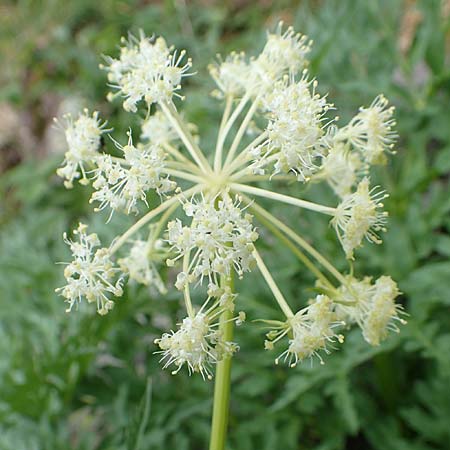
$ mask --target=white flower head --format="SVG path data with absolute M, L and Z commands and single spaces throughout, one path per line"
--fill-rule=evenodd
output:
M 180 84 L 183 77 L 190 75 L 188 72 L 192 65 L 190 58 L 186 63 L 182 63 L 186 51 L 177 52 L 167 45 L 163 38 L 148 38 L 141 31 L 139 39 L 131 36 L 128 41 L 123 39 L 125 46 L 121 47 L 121 53 L 119 59 L 108 58 L 109 65 L 106 69 L 111 86 L 117 89 L 119 94 L 125 98 L 123 105 L 126 111 L 137 112 L 137 103 L 143 99 L 149 107 L 153 103 L 170 101 L 174 95 L 180 97 L 177 91 L 181 88 Z M 110 98 L 115 96 L 110 94 Z
M 385 152 L 391 152 L 398 134 L 393 129 L 396 123 L 393 117 L 394 107 L 388 107 L 388 101 L 382 94 L 374 99 L 371 105 L 367 108 L 361 107 L 357 115 L 351 120 L 349 124 L 340 131 L 338 135 L 349 140 L 354 147 L 359 150 L 366 161 L 370 164 L 384 164 L 386 161 Z
M 165 153 L 158 145 L 134 146 L 130 132 L 127 145 L 123 146 L 116 142 L 116 146 L 123 152 L 123 160 L 119 161 L 105 154 L 97 160 L 97 167 L 94 178 L 93 186 L 95 190 L 91 197 L 90 203 L 98 201 L 101 205 L 95 210 L 101 210 L 110 205 L 113 211 L 119 209 L 124 211 L 128 214 L 131 212 L 138 213 L 137 202 L 142 201 L 146 204 L 146 193 L 153 188 L 160 196 L 176 188 L 176 184 L 163 174 Z
M 114 279 L 120 270 L 114 267 L 108 248 L 100 248 L 96 250 L 94 249 L 100 246 L 100 242 L 96 234 L 86 234 L 87 226 L 80 223 L 78 228 L 72 233 L 78 237 L 78 241 L 73 241 L 68 239 L 66 234 L 64 234 L 64 240 L 69 245 L 73 255 L 74 260 L 66 266 L 64 274 L 68 284 L 55 290 L 64 297 L 69 305 L 66 311 L 70 312 L 75 304 L 80 303 L 83 297 L 90 303 L 95 301 L 98 313 L 102 315 L 106 314 L 114 307 L 114 302 L 109 298 L 109 294 L 119 297 L 123 294 L 120 277 L 114 284 Z
M 277 83 L 271 92 L 265 96 L 263 100 L 264 108 L 268 114 L 269 121 L 266 129 L 268 138 L 253 154 L 255 158 L 251 168 L 255 173 L 264 173 L 266 166 L 273 164 L 275 174 L 280 172 L 287 173 L 292 172 L 296 174 L 299 180 L 306 181 L 319 167 L 320 158 L 324 155 L 326 147 L 323 139 L 326 127 L 329 123 L 323 115 L 333 106 L 327 102 L 326 98 L 316 93 L 317 82 L 313 80 L 307 80 L 305 73 L 301 80 L 296 82 L 288 77 Z
M 363 311 L 367 311 L 367 305 L 370 304 L 374 289 L 373 290 L 372 278 L 367 276 L 361 279 L 358 279 L 350 275 L 345 276 L 346 283 L 340 286 L 333 297 L 336 305 L 335 309 L 338 320 L 342 321 L 342 323 L 348 326 L 354 324 L 358 324 L 361 328 L 363 320 Z
M 251 270 L 255 262 L 252 254 L 258 235 L 252 224 L 252 216 L 244 212 L 241 207 L 239 197 L 234 202 L 228 194 L 220 198 L 207 199 L 203 197 L 198 201 L 193 200 L 186 202 L 183 206 L 187 216 L 193 218 L 190 226 L 183 226 L 180 220 L 171 221 L 168 225 L 168 241 L 177 255 L 177 259 L 189 252 L 193 255 L 190 264 L 189 273 L 182 273 L 177 287 L 181 289 L 186 281 L 207 277 L 209 281 L 218 284 L 218 275 L 229 275 L 233 269 L 240 278 L 244 273 Z
M 376 346 L 380 344 L 388 335 L 389 331 L 400 332 L 396 322 L 403 324 L 407 323 L 399 316 L 403 313 L 401 305 L 395 303 L 395 299 L 400 293 L 396 283 L 388 276 L 380 276 L 373 285 L 370 277 L 359 280 L 351 276 L 347 277 L 347 286 L 341 286 L 338 290 L 337 304 L 336 311 L 340 319 L 350 324 L 356 322 L 361 329 L 365 340 L 370 344 Z
M 288 363 L 290 367 L 294 367 L 307 358 L 317 357 L 322 365 L 323 360 L 319 352 L 330 353 L 329 344 L 336 341 L 343 342 L 343 336 L 335 333 L 334 328 L 341 324 L 336 319 L 333 302 L 326 295 L 318 295 L 310 305 L 296 313 L 294 317 L 289 320 L 289 327 L 284 331 L 276 335 L 276 340 L 280 339 L 284 334 L 290 333 L 289 346 L 275 361 L 277 364 L 281 358 Z
M 329 216 L 347 258 L 351 260 L 365 239 L 378 244 L 387 219 L 382 202 L 387 195 L 369 186 L 368 171 L 371 164 L 383 163 L 395 140 L 393 109 L 381 95 L 368 107 L 363 107 L 345 127 L 338 128 L 329 112 L 335 108 L 318 90 L 318 83 L 308 75 L 307 69 L 311 40 L 280 23 L 275 31 L 268 33 L 266 43 L 260 54 L 250 59 L 236 51 L 208 67 L 217 89 L 212 93 L 225 104 L 215 143 L 211 141 L 213 129 L 205 132 L 205 143 L 178 109 L 174 97 L 181 98 L 181 84 L 190 73 L 192 64 L 183 51 L 178 52 L 162 38 L 140 36 L 123 39 L 117 59 L 107 57 L 106 70 L 111 91 L 107 100 L 120 97 L 126 111 L 136 113 L 141 106 L 148 110 L 141 122 L 141 143 L 134 144 L 130 130 L 127 142 L 122 145 L 113 140 L 118 150 L 112 154 L 100 152 L 105 126 L 94 112 L 92 116 L 86 111 L 75 120 L 69 119 L 65 132 L 69 148 L 59 173 L 69 188 L 77 178 L 83 185 L 92 180 L 93 193 L 90 200 L 98 211 L 107 208 L 111 216 L 117 210 L 141 216 L 113 241 L 109 248 L 102 248 L 96 234 L 87 234 L 85 225 L 80 224 L 72 239 L 64 238 L 72 250 L 73 260 L 65 269 L 66 285 L 56 290 L 69 304 L 68 311 L 84 299 L 96 303 L 99 314 L 105 314 L 115 305 L 110 297 L 122 295 L 122 276 L 165 293 L 166 289 L 157 268 L 163 261 L 169 267 L 177 266 L 176 279 L 168 269 L 168 280 L 183 296 L 186 318 L 173 330 L 155 340 L 165 369 L 170 366 L 175 374 L 187 366 L 189 374 L 200 373 L 203 378 L 211 378 L 213 365 L 237 350 L 237 345 L 231 341 L 232 325 L 240 325 L 245 319 L 245 314 L 234 315 L 236 293 L 232 289 L 235 274 L 240 278 L 257 267 L 285 317 L 284 321 L 263 319 L 269 326 L 265 348 L 271 350 L 280 339 L 287 341 L 275 362 L 282 360 L 293 367 L 307 359 L 311 361 L 331 352 L 344 337 L 336 331 L 343 325 L 357 324 L 361 328 L 364 339 L 372 345 L 379 345 L 390 331 L 396 331 L 403 310 L 394 301 L 400 291 L 390 277 L 355 279 L 353 275 L 345 276 L 306 240 L 253 198 L 262 198 L 264 202 L 278 202 Z M 278 237 L 318 279 L 319 295 L 299 310 L 292 310 L 270 269 L 275 260 L 266 265 L 256 246 L 258 234 L 247 208 L 251 209 L 274 236 Z M 308 182 L 327 181 L 341 202 L 336 208 L 277 191 L 285 180 Z M 198 310 L 194 300 L 199 291 L 208 297 Z M 147 225 L 151 233 L 147 240 L 135 237 Z M 123 247 L 128 248 L 114 266 L 113 255 Z M 151 198 L 160 195 L 161 203 L 153 209 Z M 334 287 L 328 276 L 341 281 L 341 287 Z
M 141 138 L 150 141 L 151 143 L 159 146 L 164 144 L 168 144 L 178 139 L 178 135 L 164 113 L 158 110 L 152 115 L 147 118 L 142 124 L 141 130 L 142 128 Z
M 370 344 L 375 346 L 379 345 L 381 341 L 387 338 L 389 331 L 400 332 L 396 322 L 407 324 L 399 315 L 403 312 L 401 305 L 395 303 L 395 299 L 400 293 L 396 283 L 388 276 L 382 276 L 376 280 L 370 306 L 367 311 L 364 320 L 362 329 L 365 340 Z
M 342 198 L 351 193 L 358 180 L 359 175 L 364 172 L 364 165 L 358 153 L 350 151 L 344 143 L 338 142 L 329 148 L 328 152 L 322 160 L 319 172 L 314 176 L 319 180 L 326 180 L 335 193 Z
M 86 167 L 95 162 L 101 143 L 101 135 L 106 132 L 106 122 L 102 122 L 98 116 L 98 112 L 93 112 L 91 116 L 86 108 L 74 121 L 70 114 L 65 115 L 66 125 L 64 130 L 68 147 L 63 164 L 57 171 L 57 175 L 66 180 L 64 183 L 67 188 L 73 187 L 73 181 L 81 176 L 80 183 L 87 184 L 88 180 L 86 176 Z
M 294 75 L 302 71 L 307 65 L 306 55 L 310 52 L 312 42 L 308 40 L 307 36 L 295 32 L 293 28 L 289 27 L 283 32 L 283 22 L 279 22 L 277 27 L 275 33 L 268 32 L 266 44 L 259 56 L 251 61 L 251 76 L 252 80 L 251 84 L 256 92 L 262 89 L 271 89 L 274 82 L 282 78 L 284 74 Z
M 167 290 L 156 267 L 155 260 L 158 256 L 154 254 L 164 245 L 163 240 L 156 240 L 153 245 L 152 240 L 148 241 L 140 240 L 136 240 L 132 244 L 129 254 L 124 258 L 119 259 L 118 262 L 121 269 L 124 273 L 128 274 L 130 279 L 132 279 L 142 284 L 150 287 L 154 286 L 159 292 L 163 294 L 167 293 Z
M 208 67 L 210 74 L 218 87 L 218 91 L 213 91 L 213 96 L 220 98 L 228 96 L 238 97 L 243 95 L 248 88 L 248 80 L 250 67 L 243 52 L 231 52 L 224 61 L 219 57 L 219 61 L 214 64 L 210 64 Z
M 218 323 L 213 321 L 218 317 L 215 311 L 212 313 L 203 312 L 203 307 L 199 312 L 192 317 L 186 317 L 179 326 L 179 330 L 163 334 L 161 338 L 155 340 L 155 343 L 160 347 L 162 356 L 161 360 L 164 364 L 164 369 L 173 364 L 177 367 L 171 374 L 177 374 L 185 364 L 190 374 L 195 373 L 200 373 L 204 379 L 212 379 L 211 366 L 224 357 L 230 355 L 238 350 L 238 346 L 232 342 L 224 341 L 218 329 Z
M 353 255 L 354 249 L 361 246 L 364 238 L 374 243 L 378 244 L 382 242 L 377 233 L 381 231 L 386 231 L 385 226 L 388 213 L 380 210 L 384 206 L 382 200 L 388 196 L 382 191 L 377 191 L 377 188 L 369 189 L 369 182 L 368 178 L 364 178 L 358 185 L 357 189 L 354 193 L 346 195 L 336 209 L 335 214 L 331 222 L 335 228 L 337 234 L 348 259 L 353 259 Z

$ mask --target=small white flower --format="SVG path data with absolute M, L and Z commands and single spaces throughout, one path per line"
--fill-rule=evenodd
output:
M 138 240 L 134 241 L 127 257 L 119 259 L 118 262 L 120 267 L 123 272 L 128 274 L 129 278 L 147 286 L 155 286 L 161 294 L 168 292 L 159 274 L 154 259 L 158 256 L 153 254 L 163 245 L 162 240 L 157 240 L 154 245 L 154 249 L 151 239 L 150 241 Z
M 292 333 L 292 337 L 289 341 L 289 347 L 276 360 L 276 364 L 281 359 L 287 361 L 291 367 L 294 367 L 300 362 L 307 358 L 318 357 L 322 365 L 324 363 L 319 352 L 323 351 L 328 354 L 330 351 L 327 345 L 336 341 L 343 342 L 343 336 L 336 334 L 332 329 L 341 324 L 336 321 L 336 316 L 333 303 L 330 298 L 324 295 L 318 295 L 312 303 L 307 307 L 297 312 L 293 318 L 289 320 L 289 328 L 286 330 Z M 284 332 L 277 336 L 277 340 L 287 332 Z
M 68 239 L 66 234 L 64 234 L 64 240 L 69 245 L 73 255 L 74 260 L 65 267 L 64 275 L 68 284 L 55 290 L 61 294 L 69 305 L 66 311 L 70 312 L 75 304 L 80 303 L 84 296 L 89 303 L 95 302 L 97 306 L 97 310 L 99 314 L 103 315 L 113 308 L 114 302 L 108 297 L 108 293 L 118 297 L 122 296 L 121 277 L 114 284 L 114 279 L 119 271 L 113 264 L 110 257 L 109 250 L 106 248 L 93 249 L 100 246 L 100 242 L 96 234 L 86 234 L 87 226 L 80 223 L 77 229 L 73 232 L 78 238 L 77 243 Z
M 379 345 L 381 341 L 387 338 L 389 330 L 399 333 L 399 329 L 395 322 L 407 323 L 398 316 L 402 311 L 402 306 L 395 303 L 395 299 L 400 293 L 396 283 L 388 276 L 381 276 L 375 283 L 375 287 L 369 308 L 364 319 L 363 328 L 363 336 L 368 343 L 375 346 Z
M 170 143 L 178 139 L 178 135 L 167 118 L 163 112 L 158 110 L 144 121 L 141 128 L 142 129 L 141 138 L 149 141 L 153 144 L 160 146 L 161 145 Z
M 346 284 L 340 286 L 337 290 L 335 297 L 333 297 L 336 303 L 336 310 L 337 318 L 348 325 L 354 324 L 356 323 L 361 326 L 362 322 L 362 311 L 367 309 L 367 305 L 370 304 L 373 293 L 372 277 L 365 277 L 361 280 L 349 275 L 345 276 Z
M 178 373 L 184 364 L 186 364 L 190 373 L 195 372 L 200 372 L 203 378 L 211 378 L 210 366 L 218 361 L 214 346 L 217 335 L 217 331 L 210 328 L 208 317 L 204 313 L 200 313 L 193 317 L 188 317 L 183 320 L 179 328 L 176 332 L 164 333 L 160 339 L 154 341 L 162 350 L 162 356 L 161 361 L 164 362 L 164 369 L 173 364 L 178 367 L 172 374 Z
M 208 312 L 203 312 L 204 306 L 194 317 L 186 317 L 179 326 L 179 330 L 163 334 L 161 338 L 155 340 L 155 343 L 160 347 L 162 356 L 161 360 L 164 364 L 164 369 L 173 364 L 177 367 L 171 374 L 177 374 L 186 363 L 189 373 L 200 373 L 205 380 L 205 378 L 212 379 L 211 366 L 224 357 L 228 357 L 239 349 L 235 343 L 223 340 L 218 329 L 218 324 L 216 320 L 219 314 L 224 311 L 224 308 L 214 309 L 214 305 Z M 236 318 L 230 320 L 236 320 Z
M 396 123 L 393 117 L 395 107 L 388 107 L 388 101 L 382 94 L 374 99 L 371 105 L 367 108 L 361 107 L 358 114 L 351 120 L 349 124 L 338 132 L 337 139 L 347 139 L 356 149 L 360 151 L 365 160 L 370 164 L 384 164 L 386 161 L 385 152 L 391 152 L 395 141 L 397 137 L 397 133 L 393 129 Z
M 316 81 L 308 81 L 305 74 L 300 81 L 296 82 L 291 78 L 287 78 L 277 83 L 273 89 L 263 100 L 264 108 L 268 113 L 269 121 L 266 129 L 268 136 L 268 140 L 253 152 L 254 160 L 251 169 L 257 173 L 264 173 L 264 168 L 270 164 L 274 164 L 274 173 L 295 173 L 300 181 L 304 181 L 319 168 L 319 163 L 326 150 L 324 138 L 325 129 L 328 124 L 324 116 L 332 105 L 327 103 L 326 99 L 315 92 L 317 85 Z
M 211 76 L 220 90 L 213 92 L 213 95 L 219 98 L 225 97 L 231 95 L 234 97 L 242 96 L 248 88 L 249 71 L 250 67 L 243 52 L 239 53 L 233 52 L 228 55 L 224 61 L 219 59 L 218 63 L 212 64 L 208 67 Z
M 365 340 L 370 344 L 376 346 L 387 337 L 389 331 L 399 332 L 396 322 L 403 324 L 407 323 L 400 316 L 402 313 L 402 306 L 395 303 L 395 299 L 400 293 L 396 283 L 388 276 L 380 276 L 373 285 L 370 277 L 365 277 L 362 281 L 348 275 L 346 286 L 341 286 L 338 290 L 338 294 L 336 301 L 338 305 L 336 311 L 340 319 L 349 324 L 356 322 L 361 329 Z
M 382 191 L 377 193 L 376 188 L 369 190 L 369 180 L 365 177 L 358 185 L 356 192 L 346 195 L 336 209 L 335 215 L 331 222 L 335 228 L 337 234 L 348 259 L 353 259 L 353 253 L 354 249 L 361 246 L 364 238 L 372 242 L 378 244 L 382 242 L 377 233 L 380 231 L 385 231 L 385 225 L 387 216 L 387 212 L 379 211 L 384 206 L 382 200 L 388 196 Z
M 87 184 L 88 180 L 86 176 L 86 165 L 88 166 L 94 162 L 98 156 L 98 152 L 101 142 L 101 135 L 107 131 L 105 128 L 106 122 L 102 123 L 98 116 L 98 112 L 93 112 L 91 116 L 86 108 L 78 117 L 74 122 L 70 114 L 64 116 L 67 123 L 65 130 L 65 134 L 68 147 L 63 164 L 57 171 L 57 175 L 65 179 L 64 185 L 68 188 L 73 187 L 73 181 L 81 177 L 80 184 Z
M 197 203 L 193 200 L 184 204 L 184 209 L 187 216 L 192 218 L 191 226 L 183 226 L 180 220 L 171 221 L 168 225 L 168 241 L 174 252 L 178 254 L 177 259 L 189 252 L 192 254 L 189 273 L 182 275 L 177 284 L 177 288 L 183 288 L 185 281 L 189 282 L 194 279 L 207 277 L 209 281 L 218 284 L 217 275 L 229 275 L 234 269 L 240 277 L 245 272 L 250 271 L 255 262 L 252 254 L 255 240 L 259 237 L 252 224 L 252 216 L 243 212 L 238 198 L 233 202 L 227 194 L 223 198 L 206 200 L 203 196 Z
M 182 78 L 187 76 L 192 64 L 190 58 L 183 66 L 184 51 L 172 53 L 172 48 L 168 47 L 162 36 L 156 39 L 146 37 L 142 32 L 140 38 L 130 37 L 129 41 L 124 40 L 125 46 L 121 48 L 120 59 L 108 58 L 109 65 L 106 69 L 108 73 L 108 78 L 112 86 L 116 88 L 121 95 L 126 98 L 123 104 L 125 111 L 137 112 L 137 103 L 143 99 L 149 107 L 153 103 L 170 101 L 174 95 L 181 97 L 177 92 L 181 87 L 180 85 Z
M 294 75 L 302 71 L 307 64 L 306 55 L 311 51 L 311 43 L 306 36 L 295 32 L 293 28 L 289 26 L 283 33 L 283 23 L 279 22 L 275 33 L 268 32 L 266 45 L 258 57 L 254 59 L 250 62 L 251 69 L 249 86 L 252 87 L 256 94 L 262 90 L 271 90 L 274 82 L 282 78 L 284 74 Z
M 329 149 L 327 154 L 322 160 L 319 172 L 313 177 L 318 180 L 326 180 L 336 194 L 342 198 L 351 193 L 352 189 L 358 181 L 358 175 L 362 173 L 364 169 L 363 164 L 358 154 L 350 151 L 343 143 L 337 143 Z
M 175 189 L 176 185 L 163 174 L 165 153 L 160 147 L 153 144 L 135 147 L 132 142 L 131 134 L 129 132 L 129 141 L 124 147 L 117 143 L 115 144 L 123 153 L 124 161 L 118 161 L 110 156 L 105 154 L 98 158 L 97 163 L 98 167 L 95 171 L 93 186 L 96 191 L 92 194 L 90 202 L 98 201 L 101 205 L 95 210 L 101 210 L 109 205 L 113 211 L 119 209 L 124 211 L 128 214 L 131 212 L 138 213 L 137 202 L 141 199 L 146 205 L 146 192 L 153 188 L 160 196 Z

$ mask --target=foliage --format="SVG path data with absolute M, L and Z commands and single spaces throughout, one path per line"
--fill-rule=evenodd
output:
M 389 230 L 381 247 L 362 249 L 357 273 L 391 274 L 399 282 L 409 322 L 400 335 L 373 349 L 366 346 L 357 332 L 349 333 L 347 345 L 327 359 L 325 366 L 304 364 L 295 369 L 273 366 L 273 354 L 260 354 L 264 330 L 250 319 L 265 313 L 273 317 L 264 283 L 256 277 L 240 286 L 238 302 L 246 303 L 250 322 L 238 330 L 236 339 L 242 346 L 234 361 L 229 449 L 341 449 L 426 450 L 445 449 L 449 441 L 450 322 L 447 317 L 450 300 L 450 191 L 449 187 L 450 135 L 447 110 L 450 99 L 450 67 L 445 56 L 450 21 L 447 3 L 435 0 L 416 2 L 384 0 L 356 3 L 349 0 L 314 2 L 280 2 L 243 5 L 231 2 L 186 5 L 182 2 L 107 1 L 96 4 L 87 1 L 67 2 L 66 21 L 59 20 L 55 1 L 8 3 L 2 45 L 14 52 L 0 95 L 20 109 L 31 111 L 36 129 L 48 120 L 41 108 L 46 94 L 94 99 L 102 110 L 114 114 L 113 127 L 120 123 L 123 112 L 104 103 L 104 74 L 95 69 L 98 53 L 113 54 L 111 47 L 126 30 L 164 33 L 174 43 L 187 47 L 200 74 L 217 49 L 251 48 L 263 40 L 266 16 L 273 24 L 281 16 L 315 39 L 311 70 L 320 74 L 321 87 L 336 86 L 329 98 L 349 115 L 381 91 L 396 105 L 400 143 L 398 155 L 389 167 L 377 174 L 392 195 L 385 204 L 390 213 Z M 56 260 L 68 260 L 61 236 L 81 216 L 103 234 L 123 220 L 115 217 L 110 227 L 102 227 L 107 217 L 91 213 L 82 189 L 67 194 L 53 174 L 60 157 L 38 160 L 32 158 L 1 176 L 0 290 L 2 299 L 0 314 L 0 449 L 203 449 L 209 432 L 212 384 L 180 374 L 176 379 L 159 369 L 153 339 L 169 327 L 179 308 L 179 297 L 152 300 L 145 288 L 130 286 L 111 314 L 102 318 L 82 309 L 69 319 L 53 289 L 63 284 Z M 275 253 L 273 269 L 291 298 L 304 298 L 304 287 L 311 283 L 302 266 L 268 234 L 263 238 Z M 324 221 L 281 207 L 276 216 L 303 227 L 326 254 L 344 268 L 337 241 Z M 204 124 L 217 115 L 214 101 L 202 95 L 207 77 L 193 77 L 187 117 Z M 314 194 L 326 203 L 328 192 Z M 20 26 L 22 34 L 12 34 Z

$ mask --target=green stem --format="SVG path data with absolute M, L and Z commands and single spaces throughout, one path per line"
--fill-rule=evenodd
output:
M 336 212 L 336 208 L 329 207 L 300 199 L 275 192 L 269 190 L 246 185 L 237 183 L 231 183 L 230 186 L 231 189 L 242 193 L 246 193 L 293 205 L 302 208 L 314 211 L 333 216 Z
M 264 217 L 275 225 L 281 232 L 285 234 L 293 241 L 302 248 L 321 264 L 326 269 L 343 285 L 347 285 L 347 282 L 344 276 L 322 255 L 309 244 L 306 240 L 301 237 L 290 228 L 267 211 L 249 198 L 243 195 L 245 202 L 250 205 L 250 209 L 254 211 L 256 215 Z
M 171 206 L 176 203 L 180 201 L 180 199 L 185 198 L 198 192 L 202 190 L 203 186 L 199 184 L 170 198 L 162 203 L 154 209 L 149 211 L 142 217 L 123 234 L 115 241 L 112 244 L 110 248 L 110 255 L 114 254 L 130 237 L 155 217 L 166 210 Z
M 222 360 L 217 363 L 216 370 L 214 393 L 213 408 L 210 442 L 209 450 L 224 450 L 226 441 L 227 427 L 228 423 L 231 377 L 231 369 L 232 355 L 225 355 Z M 231 320 L 233 316 L 233 312 L 227 309 L 221 315 L 219 321 L 219 328 L 221 337 L 225 343 L 233 340 L 233 326 L 234 322 Z M 222 277 L 222 285 L 230 287 L 233 291 L 234 286 L 233 275 L 228 278 Z
M 215 156 L 221 159 L 222 155 L 223 148 L 226 138 L 238 116 L 240 115 L 246 104 L 250 98 L 250 96 L 246 94 L 240 101 L 231 115 L 226 122 L 218 136 L 218 139 L 216 147 L 216 152 L 220 153 Z M 218 165 L 219 170 L 221 166 L 221 161 L 218 160 Z
M 274 280 L 270 272 L 255 247 L 253 254 L 256 260 L 259 269 L 265 280 L 272 292 L 281 309 L 285 315 L 288 320 L 294 317 L 294 314 L 280 290 Z
M 214 171 L 218 172 L 220 170 L 222 163 L 222 156 L 224 141 L 222 138 L 222 134 L 225 126 L 229 118 L 232 106 L 233 100 L 233 95 L 228 95 L 227 97 L 223 115 L 219 130 L 216 146 L 215 152 L 214 165 Z
M 160 102 L 160 106 L 163 111 L 189 152 L 196 163 L 204 173 L 209 173 L 211 170 L 205 156 L 204 155 L 196 143 L 192 135 L 179 115 L 175 105 L 171 102 Z
M 184 297 L 186 308 L 188 315 L 191 319 L 195 317 L 195 312 L 192 303 L 190 293 L 190 286 L 188 281 L 186 281 L 185 284 L 183 292 L 184 293 Z M 183 271 L 186 275 L 187 276 L 189 271 L 190 255 L 190 251 L 187 251 L 184 256 L 183 261 Z
M 148 243 L 149 255 L 154 249 L 155 243 L 161 233 L 162 230 L 175 210 L 180 206 L 180 203 L 175 203 L 163 213 L 159 221 L 155 224 L 153 230 L 152 228 L 149 238 Z
M 329 280 L 300 249 L 298 249 L 292 241 L 284 234 L 271 222 L 267 218 L 263 216 L 258 214 L 258 219 L 291 250 L 303 263 L 328 289 L 335 290 L 335 288 Z
M 263 132 L 263 133 L 256 137 L 238 156 L 224 169 L 227 174 L 231 174 L 235 175 L 235 171 L 248 162 L 251 158 L 248 152 L 263 142 L 267 137 L 267 132 Z
M 249 109 L 247 113 L 238 130 L 227 155 L 225 162 L 225 166 L 229 165 L 233 159 L 235 153 L 241 141 L 243 136 L 247 129 L 253 116 L 256 111 L 258 104 L 259 98 L 256 98 L 252 105 Z
M 198 176 L 188 173 L 187 172 L 169 168 L 165 168 L 164 170 L 163 168 L 164 174 L 165 173 L 174 177 L 189 181 L 196 183 L 200 183 L 204 182 L 204 179 Z
M 175 162 L 177 162 L 182 163 L 184 167 L 188 166 L 191 170 L 199 172 L 199 167 L 181 153 L 177 148 L 172 145 L 168 143 L 163 143 L 162 146 L 169 154 L 175 158 Z

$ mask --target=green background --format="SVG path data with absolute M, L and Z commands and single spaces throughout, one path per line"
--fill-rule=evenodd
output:
M 99 317 L 90 307 L 66 316 L 62 299 L 53 290 L 64 283 L 58 261 L 67 261 L 70 256 L 62 241 L 62 231 L 71 229 L 80 218 L 109 240 L 131 220 L 117 215 L 107 227 L 104 215 L 95 215 L 88 204 L 89 188 L 66 191 L 53 172 L 62 159 L 64 144 L 51 127 L 52 118 L 64 109 L 97 108 L 119 133 L 136 126 L 118 103 L 106 104 L 106 74 L 97 68 L 103 54 L 116 55 L 120 36 L 143 29 L 147 33 L 163 34 L 169 42 L 188 51 L 198 75 L 189 79 L 182 91 L 188 96 L 183 106 L 187 118 L 198 125 L 205 148 L 215 136 L 220 115 L 219 104 L 207 94 L 214 88 L 205 67 L 218 54 L 241 49 L 255 55 L 264 44 L 265 32 L 281 19 L 314 39 L 310 70 L 319 82 L 319 88 L 337 107 L 343 123 L 381 92 L 395 105 L 399 136 L 398 153 L 386 167 L 375 171 L 374 178 L 392 194 L 385 204 L 391 215 L 382 246 L 367 245 L 357 253 L 356 274 L 389 275 L 398 280 L 409 323 L 379 347 L 368 347 L 357 329 L 350 332 L 342 349 L 327 357 L 325 366 L 307 362 L 294 369 L 273 365 L 274 354 L 263 350 L 263 330 L 251 319 L 280 317 L 259 273 L 250 274 L 239 286 L 238 307 L 247 310 L 249 322 L 236 331 L 241 350 L 234 359 L 228 450 L 316 449 L 418 450 L 447 449 L 450 441 L 450 319 L 450 212 L 450 64 L 450 1 L 342 0 L 293 2 L 247 1 L 69 1 L 36 1 L 3 1 L 0 6 L 0 198 L 0 450 L 119 449 L 200 450 L 207 447 L 213 384 L 181 373 L 175 378 L 160 369 L 152 340 L 180 319 L 180 300 L 175 293 L 151 300 L 147 289 L 131 284 L 108 317 Z M 292 255 L 263 230 L 259 245 L 269 261 L 278 261 L 271 269 L 294 308 L 300 307 L 311 294 L 313 280 Z M 347 267 L 333 232 L 322 217 L 279 206 L 271 209 L 309 239 L 343 271 Z M 293 188 L 291 193 L 329 204 L 335 201 L 326 187 Z

